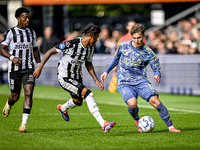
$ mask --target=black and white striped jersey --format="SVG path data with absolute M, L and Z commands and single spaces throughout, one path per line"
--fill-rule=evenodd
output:
M 33 70 L 34 68 L 33 55 L 32 53 L 33 47 L 37 47 L 37 44 L 35 31 L 32 30 L 28 28 L 24 29 L 21 29 L 17 27 L 12 27 L 14 28 L 11 28 L 4 33 L 3 39 L 1 44 L 8 46 L 8 50 L 10 54 L 16 57 L 22 58 L 22 62 L 19 66 L 15 66 L 10 60 L 8 63 L 8 70 L 9 72 L 14 71 L 31 69 Z
M 61 77 L 68 77 L 74 79 L 82 79 L 82 65 L 84 61 L 92 62 L 94 50 L 94 47 L 92 46 L 84 47 L 81 41 L 82 37 L 79 37 L 72 40 L 68 41 L 65 42 L 55 46 L 57 51 L 58 52 L 62 52 L 61 55 L 61 60 L 59 61 L 58 72 L 58 76 Z

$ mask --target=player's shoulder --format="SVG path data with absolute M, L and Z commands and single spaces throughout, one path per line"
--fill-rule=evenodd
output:
M 132 40 L 126 40 L 128 41 L 123 41 L 119 44 L 121 45 L 130 44 L 130 41 Z
M 4 30 L 4 35 L 9 34 L 7 33 L 12 33 L 12 29 L 13 31 L 15 27 L 12 27 L 10 28 L 5 31 Z
M 144 45 L 144 49 L 145 49 L 150 52 L 154 52 L 153 53 L 155 52 L 151 49 L 153 48 L 151 48 L 145 44 Z
M 150 56 L 151 54 L 151 56 L 156 58 L 157 60 L 157 55 L 155 53 L 150 47 L 145 44 L 144 45 L 144 50 L 145 48 L 148 52 Z
M 69 40 L 64 42 L 67 47 L 71 47 L 72 46 L 80 43 L 81 42 L 80 38 L 74 38 L 76 39 Z
M 11 38 L 16 34 L 14 30 L 15 27 L 12 27 L 10 28 L 5 31 L 4 30 L 3 36 L 3 40 L 1 41 L 3 41 L 8 38 L 11 37 Z

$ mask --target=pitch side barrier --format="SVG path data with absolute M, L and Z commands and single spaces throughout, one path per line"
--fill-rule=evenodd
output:
M 172 55 L 166 54 L 168 55 L 158 55 L 160 60 L 161 66 L 162 79 L 160 84 L 157 84 L 154 80 L 153 76 L 153 72 L 149 65 L 147 68 L 147 75 L 149 79 L 153 85 L 156 89 L 158 93 L 184 94 L 187 95 L 200 95 L 200 54 L 192 55 Z M 36 80 L 36 84 L 43 85 L 55 86 L 59 86 L 57 79 L 57 63 L 60 58 L 60 55 L 53 55 L 45 65 L 39 79 Z M 93 64 L 95 68 L 95 71 L 98 77 L 104 72 L 111 61 L 113 57 L 112 55 L 104 54 L 94 54 L 93 60 Z M 87 71 L 83 64 L 83 79 L 84 83 L 87 87 L 92 88 L 99 89 L 92 78 Z M 111 71 L 108 76 L 105 84 L 104 82 L 105 89 L 107 89 L 109 85 L 112 75 L 113 71 Z M 0 67 L 2 62 L 8 60 L 0 56 Z

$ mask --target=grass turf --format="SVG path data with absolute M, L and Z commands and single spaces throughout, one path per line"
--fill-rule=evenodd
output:
M 11 113 L 8 118 L 0 117 L 0 122 L 1 126 L 0 131 L 0 149 L 3 150 L 26 150 L 39 149 L 43 150 L 66 149 L 71 150 L 75 149 L 82 150 L 101 150 L 114 149 L 118 150 L 139 149 L 177 149 L 175 150 L 183 149 L 200 149 L 200 96 L 171 95 L 167 94 L 160 94 L 160 98 L 168 109 L 175 127 L 183 131 L 180 133 L 170 133 L 164 123 L 160 118 L 158 112 L 150 106 L 151 105 L 140 98 L 138 100 L 140 117 L 147 115 L 152 117 L 155 121 L 156 125 L 154 130 L 149 133 L 139 133 L 136 128 L 135 123 L 127 111 L 127 107 L 122 98 L 119 92 L 112 94 L 107 91 L 92 90 L 97 103 L 103 118 L 109 121 L 116 121 L 117 123 L 113 129 L 108 133 L 104 134 L 100 126 L 90 113 L 85 102 L 84 102 L 82 106 L 69 110 L 70 120 L 69 122 L 64 121 L 60 113 L 56 108 L 59 103 L 63 104 L 70 98 L 69 94 L 59 87 L 36 86 L 34 92 L 34 98 L 33 107 L 28 122 L 28 128 L 25 134 L 18 131 L 18 129 L 21 123 L 23 108 L 22 108 L 24 96 L 22 91 L 20 100 L 12 107 Z M 0 85 L 0 105 L 2 110 L 10 93 L 8 85 Z

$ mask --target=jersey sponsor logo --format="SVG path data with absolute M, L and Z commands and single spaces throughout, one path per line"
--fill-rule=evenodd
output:
M 29 75 L 28 80 L 28 82 L 35 82 L 34 77 L 33 75 Z
M 16 44 L 14 49 L 28 49 L 29 48 L 29 44 Z
M 68 47 L 70 46 L 70 43 L 69 42 L 65 42 L 65 46 Z
M 74 64 L 78 65 L 81 64 L 80 62 L 75 60 L 71 60 L 71 63 Z
M 65 44 L 63 43 L 62 42 L 59 46 L 59 48 L 63 50 L 65 48 Z

